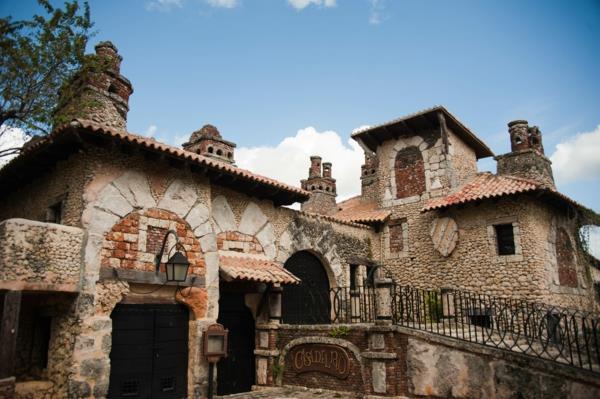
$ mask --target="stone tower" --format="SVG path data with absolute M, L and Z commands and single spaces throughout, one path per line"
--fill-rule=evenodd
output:
M 526 178 L 537 181 L 548 188 L 555 188 L 551 165 L 551 161 L 545 156 L 542 141 L 542 134 L 537 126 L 530 127 L 527 121 L 523 120 L 516 120 L 508 123 L 510 141 L 511 139 L 511 152 L 494 157 L 497 162 L 497 174 L 509 175 Z
M 95 56 L 88 56 L 87 60 L 91 64 L 85 66 L 60 93 L 61 100 L 55 114 L 56 124 L 66 123 L 75 118 L 91 120 L 101 125 L 120 130 L 126 130 L 127 115 L 129 108 L 128 101 L 130 96 L 133 92 L 133 88 L 129 80 L 120 74 L 120 66 L 122 59 L 116 47 L 108 41 L 98 43 L 95 47 Z
M 308 179 L 301 180 L 301 187 L 305 190 L 309 191 L 311 195 L 309 199 L 301 205 L 301 210 L 324 215 L 330 215 L 337 212 L 336 199 L 336 181 L 332 177 L 332 164 L 328 162 L 321 164 L 321 157 L 317 156 L 310 156 L 311 162 Z
M 365 151 L 364 155 L 365 157 L 365 163 L 361 167 L 361 198 L 366 199 L 373 200 L 377 200 L 378 189 L 377 185 L 378 179 L 378 159 L 376 153 L 373 153 Z
M 235 143 L 224 140 L 216 127 L 207 123 L 200 129 L 192 133 L 188 142 L 183 144 L 183 149 L 185 150 L 233 164 L 234 162 L 234 150 L 236 146 Z

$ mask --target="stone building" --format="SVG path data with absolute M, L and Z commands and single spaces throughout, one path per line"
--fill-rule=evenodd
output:
M 0 334 L 0 397 L 37 398 L 139 397 L 202 398 L 208 389 L 208 363 L 201 344 L 206 328 L 217 321 L 229 329 L 230 356 L 218 362 L 216 380 L 219 393 L 244 392 L 252 387 L 285 383 L 310 385 L 315 383 L 341 391 L 352 389 L 385 396 L 411 393 L 403 377 L 408 341 L 383 327 L 366 325 L 348 335 L 318 327 L 331 323 L 340 293 L 357 292 L 377 284 L 377 297 L 360 297 L 363 305 L 344 304 L 348 318 L 357 323 L 373 321 L 370 312 L 385 320 L 384 271 L 399 284 L 431 289 L 450 288 L 593 310 L 598 307 L 586 254 L 582 250 L 577 229 L 584 223 L 598 223 L 598 215 L 556 191 L 548 159 L 544 156 L 540 130 L 520 120 L 510 124 L 511 153 L 497 157 L 499 174 L 477 173 L 476 159 L 493 155 L 488 147 L 442 106 L 353 134 L 365 151 L 361 195 L 336 204 L 336 185 L 331 164 L 312 156 L 308 178 L 297 188 L 234 166 L 235 144 L 224 140 L 215 126 L 206 125 L 194 133 L 180 149 L 126 131 L 126 121 L 131 84 L 118 72 L 121 58 L 113 44 L 104 41 L 95 51 L 112 66 L 81 86 L 81 93 L 64 106 L 77 108 L 77 101 L 92 95 L 95 105 L 87 114 L 55 127 L 51 134 L 25 147 L 21 154 L 0 171 L 0 279 L 2 323 Z M 302 345 L 336 346 L 331 356 L 349 356 L 345 368 L 293 373 L 286 356 L 303 356 Z M 189 263 L 186 280 L 178 283 L 167 281 L 164 263 L 176 250 L 184 254 Z M 283 206 L 301 202 L 300 212 Z M 155 258 L 165 246 L 165 251 L 156 268 Z M 402 346 L 405 354 L 387 353 Z

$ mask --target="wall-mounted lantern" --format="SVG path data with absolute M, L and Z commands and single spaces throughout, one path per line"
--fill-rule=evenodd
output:
M 228 330 L 224 328 L 221 324 L 216 323 L 209 326 L 208 327 L 204 334 L 203 353 L 209 363 L 208 399 L 212 399 L 213 393 L 213 384 L 214 364 L 222 358 L 227 356 L 228 348 Z
M 166 282 L 182 282 L 186 281 L 188 271 L 190 263 L 186 256 L 177 249 L 180 249 L 186 252 L 184 247 L 179 242 L 179 238 L 174 230 L 169 230 L 164 237 L 160 251 L 155 258 L 155 262 L 156 274 L 158 275 L 160 268 L 161 259 L 162 259 L 167 239 L 170 234 L 174 235 L 176 242 L 175 246 L 171 250 L 176 249 L 175 253 L 171 255 L 165 264 L 166 274 Z

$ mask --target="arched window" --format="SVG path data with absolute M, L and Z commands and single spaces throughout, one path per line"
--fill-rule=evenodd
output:
M 421 152 L 418 148 L 413 146 L 402 149 L 397 153 L 395 163 L 396 198 L 404 198 L 422 194 L 426 190 L 425 181 L 424 164 Z
M 567 232 L 563 228 L 559 228 L 556 235 L 556 253 L 558 269 L 559 281 L 560 285 L 572 287 L 577 287 L 578 285 L 577 275 L 572 242 Z
M 329 288 L 329 282 L 326 271 L 318 258 L 309 252 L 305 251 L 300 251 L 291 256 L 285 263 L 284 267 L 297 277 L 301 279 L 301 283 L 296 285 L 289 285 L 284 287 L 282 298 L 282 319 L 284 323 L 291 324 L 325 324 L 330 323 L 330 316 L 331 308 Z

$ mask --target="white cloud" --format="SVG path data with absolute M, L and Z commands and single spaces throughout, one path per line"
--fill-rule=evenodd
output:
M 566 183 L 579 180 L 595 180 L 600 179 L 600 125 L 592 132 L 581 133 L 563 142 L 556 145 L 556 149 L 550 158 L 553 164 L 553 172 L 557 183 Z
M 0 155 L 6 150 L 14 148 L 18 148 L 22 147 L 24 143 L 28 141 L 30 138 L 22 129 L 16 128 L 11 128 L 4 126 L 0 126 Z M 12 159 L 18 155 L 17 153 L 5 156 L 0 156 L 0 168 L 6 164 Z
M 241 147 L 236 150 L 236 164 L 240 167 L 265 176 L 271 177 L 294 186 L 300 186 L 300 179 L 307 179 L 311 155 L 321 155 L 323 162 L 332 162 L 332 175 L 337 181 L 338 202 L 352 196 L 360 194 L 360 167 L 364 160 L 364 153 L 357 143 L 350 139 L 344 144 L 340 136 L 335 131 L 328 131 L 318 132 L 313 126 L 299 130 L 295 136 L 285 138 L 275 147 L 266 146 L 249 148 Z
M 154 137 L 157 131 L 157 126 L 155 125 L 150 125 L 146 130 L 144 133 L 144 136 L 149 137 Z
M 369 23 L 373 25 L 379 25 L 382 21 L 386 19 L 385 11 L 385 7 L 384 0 L 369 0 L 370 5 Z
M 321 7 L 322 6 L 327 8 L 336 7 L 336 0 L 288 0 L 288 2 L 291 6 L 297 10 L 302 10 L 312 4 L 313 5 Z
M 206 3 L 212 7 L 223 8 L 234 8 L 238 6 L 240 1 L 236 0 L 206 0 Z
M 183 0 L 154 0 L 146 3 L 146 10 L 151 11 L 167 12 L 175 8 L 182 8 L 183 4 Z

